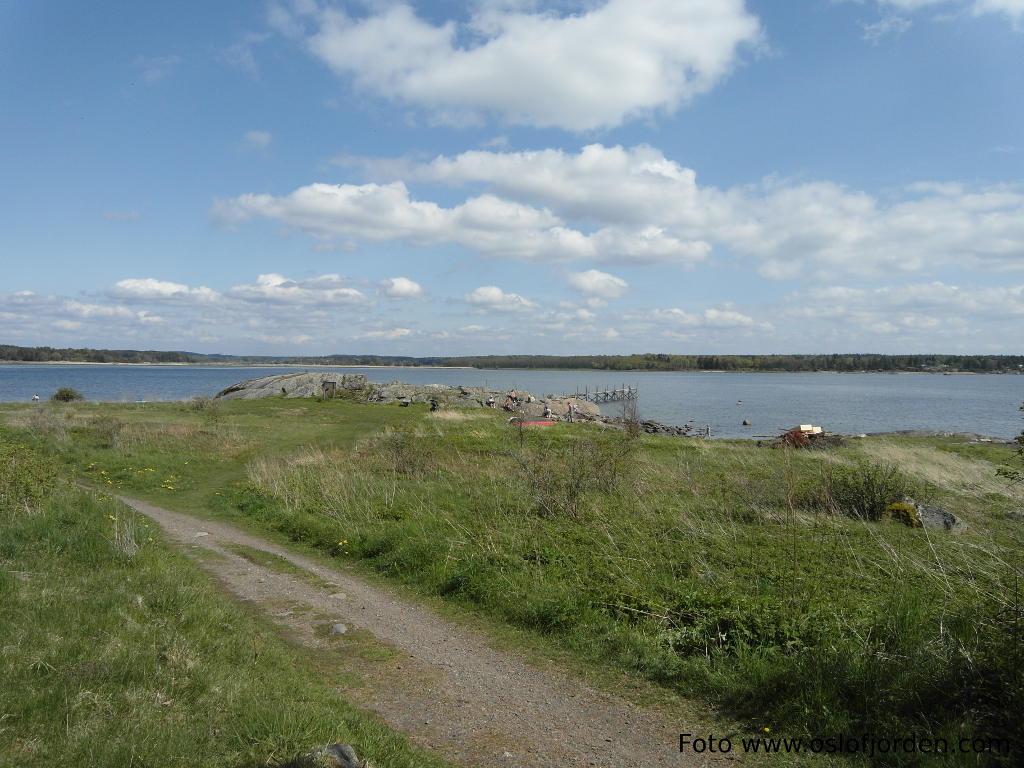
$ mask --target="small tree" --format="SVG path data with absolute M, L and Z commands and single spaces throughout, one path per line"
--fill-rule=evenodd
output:
M 66 402 L 81 401 L 85 399 L 81 393 L 70 387 L 61 387 L 51 396 L 50 400 L 57 402 Z
M 1018 446 L 1016 453 L 1016 462 L 1019 466 L 1006 466 L 998 468 L 998 474 L 1007 478 L 1014 482 L 1024 482 L 1024 469 L 1020 468 L 1024 465 L 1024 430 L 1016 439 Z M 1024 411 L 1024 404 L 1022 404 L 1019 410 Z

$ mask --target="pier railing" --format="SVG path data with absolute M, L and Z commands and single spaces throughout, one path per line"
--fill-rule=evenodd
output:
M 598 404 L 625 401 L 635 401 L 638 397 L 638 387 L 622 385 L 624 386 L 614 389 L 600 389 L 590 390 L 588 387 L 581 391 L 579 389 L 569 397 Z

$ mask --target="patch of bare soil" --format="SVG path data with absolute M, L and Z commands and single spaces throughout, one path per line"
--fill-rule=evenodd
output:
M 391 727 L 458 764 L 486 767 L 614 766 L 618 768 L 720 765 L 740 757 L 679 754 L 679 732 L 707 735 L 707 724 L 676 721 L 608 693 L 598 691 L 559 671 L 530 665 L 518 653 L 496 650 L 483 634 L 452 623 L 423 606 L 341 569 L 332 569 L 226 524 L 185 516 L 132 498 L 119 499 L 161 525 L 171 539 L 197 552 L 199 564 L 218 578 L 231 594 L 252 603 L 275 620 L 285 636 L 315 651 L 318 666 L 346 699 L 378 713 Z M 277 555 L 316 577 L 258 564 L 241 548 L 250 548 Z

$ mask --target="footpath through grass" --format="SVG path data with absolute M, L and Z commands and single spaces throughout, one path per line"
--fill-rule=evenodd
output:
M 25 437 L 93 481 L 186 511 L 211 511 L 289 536 L 511 625 L 543 634 L 583 658 L 633 673 L 685 695 L 704 697 L 753 731 L 814 739 L 835 736 L 945 739 L 950 750 L 935 757 L 900 753 L 850 759 L 873 765 L 1018 765 L 1024 757 L 1024 674 L 1019 580 L 1022 564 L 1024 494 L 994 472 L 1011 451 L 931 439 L 873 439 L 825 452 L 768 449 L 745 443 L 636 437 L 582 425 L 518 431 L 491 412 L 427 414 L 424 409 L 276 399 L 195 407 L 184 405 L 7 407 L 2 416 Z M 906 493 L 954 511 L 969 527 L 956 535 L 875 518 Z
M 199 766 L 241 768 L 283 764 L 314 747 L 338 740 L 350 742 L 377 765 L 409 768 L 442 765 L 440 760 L 411 746 L 368 715 L 346 704 L 276 635 L 270 625 L 218 593 L 192 562 L 163 543 L 155 525 L 107 496 L 85 492 L 59 480 L 53 463 L 0 435 L 0 767 L 29 768 L 58 765 L 119 767 L 138 766 Z

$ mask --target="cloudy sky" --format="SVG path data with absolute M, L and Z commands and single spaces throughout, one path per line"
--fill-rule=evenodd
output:
M 245 0 L 83 3 L 76 0 L 0 0 L 0 343 L 184 350 L 205 352 L 433 354 L 695 352 L 1021 352 L 1024 308 L 1024 0 Z

